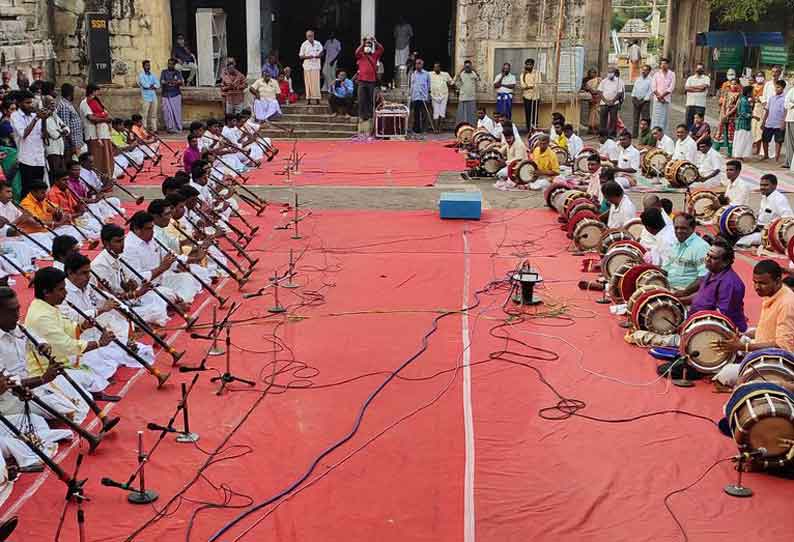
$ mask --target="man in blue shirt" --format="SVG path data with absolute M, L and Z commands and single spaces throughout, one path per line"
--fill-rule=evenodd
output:
M 707 270 L 705 261 L 710 245 L 695 233 L 695 220 L 692 215 L 685 213 L 678 213 L 674 220 L 674 227 L 676 242 L 669 250 L 663 259 L 662 268 L 667 274 L 669 283 L 674 295 L 682 297 L 697 288 L 702 278 L 706 276 Z
M 411 108 L 413 113 L 414 123 L 413 131 L 416 133 L 422 133 L 428 114 L 428 103 L 430 99 L 430 74 L 423 69 L 424 65 L 423 59 L 417 58 L 415 61 L 415 68 L 411 76 Z
M 143 70 L 138 77 L 138 84 L 141 89 L 142 101 L 142 108 L 141 112 L 143 119 L 144 127 L 153 133 L 157 131 L 158 110 L 157 107 L 157 91 L 160 87 L 160 79 L 151 72 L 151 64 L 149 60 L 144 60 L 142 63 Z
M 347 76 L 345 70 L 339 70 L 336 78 L 331 87 L 332 92 L 329 97 L 329 103 L 332 114 L 335 117 L 341 113 L 349 117 L 352 116 L 353 95 L 354 89 L 353 82 Z
M 641 70 L 640 76 L 634 81 L 632 93 L 633 115 L 633 129 L 632 133 L 635 137 L 639 137 L 639 123 L 641 119 L 650 117 L 650 107 L 652 91 L 651 88 L 650 66 L 644 65 Z

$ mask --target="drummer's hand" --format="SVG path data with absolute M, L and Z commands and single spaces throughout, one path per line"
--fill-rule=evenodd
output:
M 737 338 L 726 340 L 721 340 L 713 341 L 710 345 L 720 352 L 734 353 L 740 351 L 744 349 L 744 346 L 737 336 Z
M 734 386 L 738 378 L 740 364 L 736 363 L 725 365 L 712 379 L 712 381 L 717 382 L 725 386 L 731 387 Z

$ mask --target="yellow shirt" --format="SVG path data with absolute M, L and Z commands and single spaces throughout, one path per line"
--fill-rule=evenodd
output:
M 39 299 L 34 299 L 29 306 L 24 325 L 29 331 L 51 347 L 53 356 L 58 362 L 71 366 L 76 366 L 74 359 L 85 351 L 88 343 L 77 338 L 78 325 L 64 316 L 57 308 Z M 28 349 L 28 370 L 31 376 L 40 376 L 46 369 L 47 363 L 46 358 L 35 355 Z
M 257 92 L 261 100 L 268 101 L 276 100 L 276 96 L 281 92 L 277 81 L 271 78 L 267 83 L 263 78 L 259 78 L 251 85 L 251 89 Z
M 794 350 L 794 292 L 784 284 L 777 293 L 770 297 L 763 298 L 760 315 L 755 334 L 754 342 L 758 343 L 775 341 L 778 347 L 790 351 Z
M 532 159 L 540 170 L 548 172 L 553 172 L 555 175 L 560 173 L 560 168 L 556 154 L 548 147 L 545 152 L 540 152 L 540 147 L 536 147 L 532 153 Z
M 522 95 L 525 100 L 538 100 L 540 97 L 540 78 L 538 70 L 534 70 L 530 73 L 525 72 L 527 71 L 522 72 L 520 79 L 521 88 L 523 89 Z
M 566 150 L 568 150 L 568 141 L 564 134 L 560 134 L 558 137 L 556 145 Z

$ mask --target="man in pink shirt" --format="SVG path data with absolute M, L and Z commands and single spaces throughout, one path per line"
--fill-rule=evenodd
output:
M 651 85 L 653 98 L 652 115 L 652 127 L 659 127 L 666 133 L 673 92 L 675 88 L 675 73 L 669 69 L 669 60 L 663 57 L 660 62 L 660 69 L 653 74 Z

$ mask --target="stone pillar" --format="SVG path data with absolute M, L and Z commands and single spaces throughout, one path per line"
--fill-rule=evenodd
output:
M 255 79 L 259 77 L 261 73 L 261 13 L 260 0 L 245 0 L 246 14 L 246 25 L 247 75 L 249 79 Z
M 370 36 L 375 35 L 376 19 L 376 0 L 361 0 L 361 37 Z

